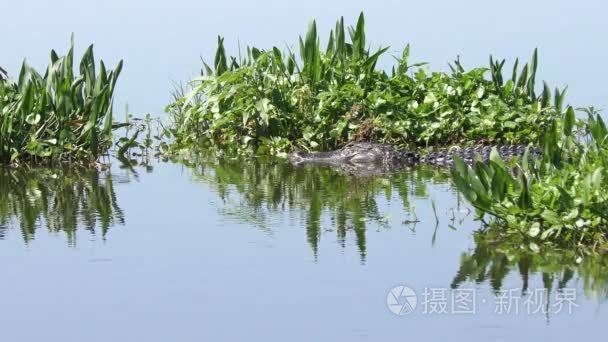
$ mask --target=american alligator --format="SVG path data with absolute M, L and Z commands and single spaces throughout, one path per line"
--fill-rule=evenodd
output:
M 524 155 L 527 145 L 506 145 L 484 146 L 480 145 L 460 148 L 455 147 L 424 154 L 414 151 L 399 149 L 391 145 L 367 142 L 355 142 L 334 151 L 309 153 L 305 152 L 296 152 L 289 155 L 289 159 L 293 165 L 312 164 L 317 164 L 333 166 L 348 170 L 361 171 L 361 170 L 386 172 L 421 163 L 439 166 L 447 166 L 453 164 L 455 156 L 459 156 L 467 163 L 471 163 L 478 157 L 486 163 L 494 146 L 502 158 L 507 160 L 513 157 Z M 537 148 L 530 148 L 530 155 L 539 155 L 541 151 Z

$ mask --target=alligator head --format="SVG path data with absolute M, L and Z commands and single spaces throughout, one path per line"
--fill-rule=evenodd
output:
M 345 164 L 343 163 L 356 164 L 376 165 L 385 164 L 413 164 L 419 161 L 419 156 L 417 153 L 404 150 L 400 150 L 390 145 L 375 143 L 362 142 L 364 143 L 354 143 L 347 145 L 340 149 L 334 151 L 309 153 L 307 152 L 296 152 L 289 155 L 289 160 L 295 164 L 313 163 L 322 164 Z

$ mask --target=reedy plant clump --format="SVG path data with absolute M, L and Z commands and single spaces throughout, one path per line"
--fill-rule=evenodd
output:
M 586 121 L 577 120 L 573 108 L 569 107 L 562 117 L 552 123 L 542 139 L 543 158 L 531 160 L 526 155 L 512 172 L 494 151 L 488 164 L 478 162 L 468 167 L 461 161 L 456 161 L 456 168 L 452 170 L 453 179 L 457 187 L 477 209 L 480 217 L 487 214 L 495 218 L 490 224 L 488 233 L 495 238 L 522 242 L 533 250 L 538 250 L 538 243 L 560 247 L 588 249 L 601 252 L 608 248 L 608 198 L 605 191 L 608 187 L 608 130 L 600 115 L 592 108 L 585 109 L 589 117 Z M 581 128 L 581 134 L 577 134 L 577 128 Z
M 43 76 L 24 62 L 16 82 L 10 80 L 2 69 L 0 80 L 0 163 L 7 164 L 30 163 L 43 163 L 47 164 L 66 160 L 87 163 L 94 162 L 110 148 L 112 143 L 112 131 L 121 125 L 114 124 L 112 112 L 113 96 L 117 80 L 122 68 L 122 60 L 114 70 L 107 70 L 102 60 L 96 67 L 92 44 L 85 52 L 80 62 L 78 73 L 74 73 L 74 50 L 72 42 L 66 55 L 60 57 L 55 51 L 51 51 L 51 61 Z
M 167 108 L 174 122 L 175 147 L 186 148 L 201 144 L 208 146 L 215 145 L 226 149 L 264 154 L 276 154 L 293 149 L 321 150 L 332 149 L 354 139 L 370 139 L 390 144 L 424 146 L 440 144 L 470 142 L 485 138 L 510 142 L 534 142 L 561 111 L 565 92 L 556 89 L 554 99 L 547 84 L 539 96 L 534 92 L 538 57 L 535 50 L 531 63 L 519 68 L 516 62 L 509 78 L 503 76 L 504 61 L 490 60 L 490 67 L 465 70 L 458 59 L 451 67 L 452 73 L 430 72 L 420 67 L 425 63 L 409 64 L 410 45 L 403 50 L 389 74 L 377 67 L 378 59 L 387 53 L 388 47 L 370 51 L 366 38 L 364 17 L 362 13 L 355 26 L 346 29 L 342 18 L 330 33 L 326 48 L 322 50 L 316 24 L 312 22 L 305 37 L 299 40 L 299 60 L 291 50 L 285 53 L 275 47 L 269 50 L 248 47 L 244 58 L 227 57 L 223 38 L 218 37 L 218 45 L 213 68 L 205 63 L 202 76 L 194 80 L 192 91 L 176 98 Z M 485 78 L 489 70 L 491 78 Z

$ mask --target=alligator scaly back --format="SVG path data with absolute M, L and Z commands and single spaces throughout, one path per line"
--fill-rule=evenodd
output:
M 478 145 L 474 146 L 460 147 L 456 146 L 451 148 L 429 153 L 420 158 L 421 163 L 439 166 L 451 166 L 454 162 L 454 157 L 457 156 L 461 158 L 466 164 L 471 164 L 478 158 L 485 163 L 487 163 L 490 157 L 491 152 L 495 147 L 502 160 L 508 160 L 517 157 L 522 157 L 528 148 L 530 156 L 540 156 L 540 149 L 537 147 L 529 147 L 525 145 Z
M 484 146 L 454 147 L 437 151 L 422 155 L 416 151 L 398 149 L 391 145 L 366 142 L 349 144 L 335 151 L 309 153 L 305 152 L 296 152 L 289 155 L 289 160 L 294 164 L 320 164 L 341 166 L 346 165 L 363 166 L 367 169 L 374 167 L 389 168 L 394 169 L 399 167 L 415 165 L 421 163 L 439 166 L 448 166 L 453 164 L 455 156 L 459 156 L 466 163 L 472 163 L 476 157 L 487 163 L 493 148 L 497 149 L 498 154 L 504 159 L 510 159 L 514 157 L 523 156 L 527 148 L 527 145 L 506 145 Z M 540 155 L 540 148 L 530 148 L 530 155 Z

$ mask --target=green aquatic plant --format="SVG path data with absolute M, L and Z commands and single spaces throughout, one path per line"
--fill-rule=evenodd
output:
M 129 111 L 127 105 L 124 126 L 124 136 L 118 138 L 115 144 L 117 147 L 115 155 L 123 165 L 131 165 L 129 166 L 142 165 L 152 169 L 152 159 L 162 157 L 164 160 L 168 154 L 169 147 L 168 142 L 171 137 L 170 131 L 165 127 L 160 118 L 156 118 L 148 114 L 141 118 L 134 117 Z
M 63 161 L 91 163 L 107 152 L 112 143 L 112 131 L 121 126 L 114 123 L 112 110 L 113 96 L 117 80 L 122 68 L 122 60 L 114 70 L 108 70 L 102 60 L 97 64 L 94 58 L 92 45 L 88 47 L 83 55 L 78 67 L 78 72 L 74 72 L 74 52 L 73 41 L 66 55 L 61 57 L 53 50 L 50 55 L 51 61 L 44 74 L 39 73 L 24 61 L 16 81 L 9 80 L 3 69 L 0 84 L 0 163 L 5 164 L 32 163 L 53 163 Z
M 8 75 L 6 71 L 1 67 L 0 68 L 0 82 L 6 81 L 8 79 Z
M 379 59 L 387 55 L 388 47 L 370 50 L 365 29 L 365 20 L 362 13 L 355 26 L 346 28 L 342 17 L 331 32 L 323 49 L 315 21 L 311 23 L 305 36 L 299 38 L 299 56 L 290 50 L 284 52 L 276 47 L 266 50 L 248 46 L 242 57 L 228 57 L 223 38 L 219 37 L 213 67 L 205 63 L 201 76 L 191 82 L 192 89 L 177 96 L 167 108 L 173 121 L 174 149 L 189 148 L 196 146 L 216 146 L 232 151 L 262 154 L 279 154 L 293 149 L 320 150 L 332 149 L 354 140 L 372 140 L 399 145 L 431 145 L 470 142 L 485 139 L 513 142 L 536 142 L 541 134 L 561 112 L 566 90 L 555 90 L 554 97 L 546 84 L 538 97 L 535 91 L 538 54 L 535 49 L 531 62 L 520 68 L 517 60 L 509 77 L 503 76 L 504 62 L 490 58 L 490 67 L 465 70 L 459 58 L 451 65 L 452 73 L 427 71 L 423 63 L 410 63 L 410 46 L 406 46 L 389 73 L 377 67 Z
M 76 232 L 79 227 L 105 238 L 110 227 L 117 224 L 124 224 L 124 215 L 118 204 L 114 187 L 114 176 L 108 171 L 100 171 L 93 169 L 82 169 L 77 167 L 49 169 L 20 169 L 0 167 L 0 237 L 6 235 L 11 229 L 19 229 L 26 243 L 34 239 L 38 229 L 45 228 L 52 233 L 64 232 L 70 245 L 74 245 L 76 241 Z
M 538 243 L 555 245 L 559 247 L 590 248 L 594 251 L 602 251 L 608 248 L 608 198 L 604 190 L 608 187 L 608 131 L 602 118 L 593 108 L 585 109 L 589 117 L 585 120 L 577 120 L 574 109 L 569 106 L 563 116 L 552 123 L 542 139 L 542 158 L 531 158 L 525 155 L 514 169 L 509 168 L 500 158 L 497 153 L 493 153 L 488 164 L 478 162 L 469 167 L 458 160 L 451 174 L 457 187 L 478 211 L 480 218 L 487 214 L 495 218 L 489 225 L 489 231 L 497 238 L 515 239 L 529 244 L 531 250 L 538 250 Z

